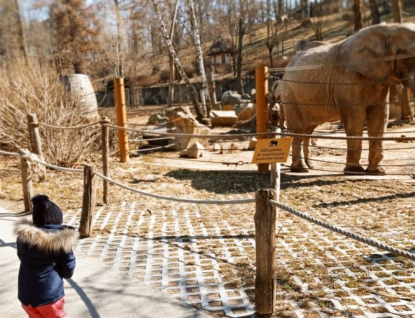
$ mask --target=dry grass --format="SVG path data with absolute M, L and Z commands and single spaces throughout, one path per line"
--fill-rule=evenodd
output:
M 50 68 L 42 68 L 31 65 L 21 65 L 17 63 L 9 68 L 0 70 L 0 74 L 3 79 L 3 83 L 0 87 L 0 146 L 12 150 L 17 150 L 21 148 L 29 148 L 28 127 L 27 114 L 35 114 L 39 122 L 63 127 L 80 125 L 84 122 L 86 115 L 79 107 L 80 99 L 69 95 L 57 72 Z M 39 130 L 43 143 L 43 152 L 47 162 L 64 166 L 70 166 L 77 162 L 82 155 L 92 149 L 98 135 L 96 129 L 70 130 L 58 130 L 41 126 Z

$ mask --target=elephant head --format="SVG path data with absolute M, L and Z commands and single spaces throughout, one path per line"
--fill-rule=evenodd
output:
M 360 31 L 348 39 L 344 41 L 340 50 L 340 59 L 350 69 L 375 81 L 384 82 L 392 81 L 396 83 L 401 83 L 405 86 L 415 90 L 415 23 L 406 23 L 404 24 L 390 24 L 371 26 Z

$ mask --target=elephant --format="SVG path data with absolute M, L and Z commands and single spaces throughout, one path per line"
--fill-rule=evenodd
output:
M 415 88 L 415 23 L 399 23 L 375 25 L 362 29 L 351 36 L 337 43 L 321 43 L 314 44 L 295 54 L 287 66 L 283 77 L 276 90 L 275 94 L 280 97 L 287 124 L 288 132 L 298 134 L 312 134 L 318 125 L 328 122 L 341 121 L 347 136 L 362 137 L 365 124 L 369 137 L 383 137 L 386 129 L 388 117 L 388 107 L 387 98 L 390 86 L 394 83 L 400 83 L 414 91 Z M 365 170 L 360 163 L 362 146 L 362 139 L 347 139 L 347 156 L 344 174 L 361 173 L 383 175 L 385 171 L 381 164 L 383 157 L 383 141 L 378 139 L 369 139 L 369 164 Z M 311 167 L 308 146 L 309 138 L 294 136 L 292 146 L 292 161 L 290 169 L 293 172 L 307 172 Z

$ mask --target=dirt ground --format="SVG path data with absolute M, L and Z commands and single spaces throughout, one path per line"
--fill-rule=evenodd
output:
M 280 210 L 278 240 L 278 269 L 277 277 L 278 299 L 277 305 L 278 317 L 320 317 L 324 316 L 343 317 L 357 316 L 374 317 L 379 313 L 400 312 L 399 317 L 415 316 L 415 263 L 322 229 Z M 214 254 L 217 264 L 209 264 L 216 274 L 208 279 L 215 284 L 224 284 L 230 289 L 240 291 L 239 305 L 232 305 L 232 298 L 207 300 L 222 303 L 213 310 L 218 316 L 240 317 L 249 315 L 252 306 L 241 305 L 247 298 L 252 305 L 254 298 L 255 249 L 250 245 L 255 233 L 253 218 L 256 207 L 252 204 L 230 205 L 195 205 L 152 198 L 110 185 L 110 206 L 102 206 L 102 182 L 98 180 L 97 209 L 102 209 L 92 238 L 84 242 L 82 248 L 87 253 L 110 235 L 126 235 L 130 238 L 148 239 L 152 237 L 166 236 L 171 248 L 182 248 L 185 254 L 197 249 L 201 259 L 209 262 Z M 311 157 L 315 160 L 315 169 L 306 174 L 290 173 L 287 165 L 281 165 L 281 202 L 325 221 L 406 251 L 415 251 L 415 178 L 415 143 L 386 142 L 384 163 L 388 173 L 384 176 L 345 176 L 342 172 L 345 157 L 345 140 L 319 139 Z M 253 151 L 247 150 L 249 139 L 227 138 L 221 141 L 223 150 L 213 148 L 217 140 L 212 140 L 199 159 L 180 158 L 177 151 L 155 151 L 132 157 L 128 163 L 121 163 L 116 152 L 110 158 L 110 177 L 138 190 L 162 196 L 202 200 L 241 199 L 254 198 L 256 190 L 270 187 L 270 173 L 258 173 L 256 165 L 251 164 Z M 34 192 L 48 194 L 76 223 L 82 203 L 82 174 L 48 170 L 47 182 L 34 182 Z M 18 158 L 0 156 L 0 175 L 1 179 L 0 206 L 15 212 L 23 211 L 22 193 Z M 97 227 L 100 219 L 131 205 L 130 211 L 136 211 L 139 230 L 129 225 L 126 214 L 115 221 L 126 219 L 122 225 L 108 230 L 106 226 Z M 174 281 L 168 281 L 173 296 L 203 308 L 204 296 L 195 290 L 203 288 L 196 284 L 194 294 L 189 292 L 176 294 Z M 415 136 L 415 125 L 402 125 L 387 129 L 391 136 Z M 75 168 L 81 168 L 84 163 L 91 162 L 101 169 L 99 152 L 86 157 Z M 137 117 L 129 117 L 133 122 L 145 125 L 148 116 L 141 112 Z M 131 271 L 132 275 L 146 282 L 144 272 Z M 200 261 L 191 259 L 185 269 L 193 268 Z M 229 128 L 211 130 L 214 134 L 234 130 Z M 164 288 L 165 279 L 159 284 L 151 279 L 150 284 Z M 197 271 L 189 273 L 189 277 L 198 276 Z M 335 128 L 327 125 L 325 132 Z M 362 156 L 365 164 L 367 151 Z M 104 261 L 115 261 L 110 257 Z M 209 271 L 209 266 L 201 272 Z

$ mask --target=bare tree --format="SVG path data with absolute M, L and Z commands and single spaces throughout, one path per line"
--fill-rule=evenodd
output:
M 270 67 L 274 67 L 273 60 L 273 51 L 275 46 L 278 45 L 278 28 L 279 24 L 278 21 L 274 21 L 271 16 L 271 4 L 270 0 L 267 0 L 267 11 L 266 9 L 267 15 L 266 21 L 267 31 L 267 36 L 265 40 L 265 44 L 268 50 L 268 52 L 270 63 Z
M 188 0 L 188 7 L 189 5 L 191 23 L 193 38 L 195 45 L 197 57 L 198 64 L 201 77 L 202 86 L 200 96 L 201 94 L 201 100 L 203 110 L 206 114 L 208 118 L 210 115 L 210 107 L 211 106 L 207 107 L 206 102 L 206 97 L 208 96 L 207 85 L 206 72 L 205 74 L 203 55 L 200 40 L 198 28 L 194 7 L 193 0 Z
M 90 53 L 96 49 L 96 43 L 93 39 L 99 34 L 99 25 L 97 20 L 91 7 L 87 8 L 82 0 L 61 0 L 51 5 L 51 15 L 55 32 L 57 67 L 63 72 L 83 73 L 88 66 L 87 62 L 91 55 Z
M 403 4 L 403 0 L 391 0 L 393 9 L 393 12 L 394 22 L 398 23 L 402 23 L 402 16 Z
M 174 63 L 173 56 L 172 54 L 169 54 L 169 68 L 170 72 L 169 77 L 169 87 L 168 102 L 167 100 L 168 107 L 172 107 L 173 106 L 174 98 L 174 89 L 175 71 L 175 67 Z M 173 46 L 174 40 L 176 19 L 177 17 L 178 7 L 179 1 L 177 0 L 175 2 L 170 28 L 170 35 L 169 37 Z
M 28 62 L 27 53 L 26 51 L 25 40 L 23 25 L 23 22 L 21 14 L 18 0 L 14 0 L 13 2 L 15 14 L 16 14 L 17 28 L 17 35 L 19 48 L 20 54 L 27 65 Z
M 117 31 L 117 65 L 118 63 L 117 72 L 117 76 L 119 77 L 123 77 L 123 58 L 122 54 L 123 48 L 123 40 L 122 27 L 123 25 L 121 15 L 120 13 L 119 2 L 118 0 L 113 0 L 114 2 L 114 10 L 116 19 Z
M 362 24 L 362 15 L 361 0 L 353 0 L 353 4 L 354 20 L 354 30 L 355 32 L 361 29 L 363 25 Z
M 381 20 L 380 21 L 380 16 L 378 2 L 377 0 L 369 0 L 370 5 L 371 17 L 372 23 L 373 25 L 378 24 L 380 24 Z
M 188 87 L 189 87 L 191 91 L 192 99 L 198 120 L 204 119 L 204 114 L 200 106 L 198 99 L 198 95 L 196 90 L 189 80 L 182 66 L 173 46 L 166 30 L 165 24 L 156 4 L 155 0 L 152 0 L 153 7 L 157 17 L 159 24 L 160 29 L 162 32 L 164 39 L 169 50 L 169 54 L 173 57 L 174 63 L 180 75 L 183 79 Z

